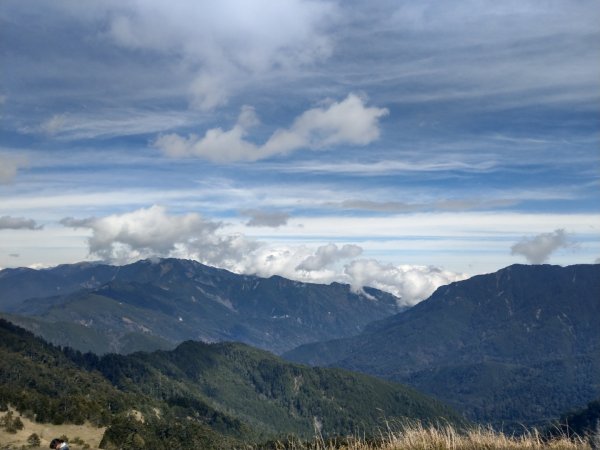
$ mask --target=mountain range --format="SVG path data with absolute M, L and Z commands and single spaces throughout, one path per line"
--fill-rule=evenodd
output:
M 123 266 L 88 263 L 64 265 L 42 270 L 24 268 L 0 270 L 0 310 L 4 317 L 54 343 L 100 354 L 111 352 L 127 353 L 139 350 L 169 349 L 186 340 L 210 342 L 237 341 L 277 353 L 286 351 L 305 343 L 355 335 L 371 322 L 399 312 L 398 299 L 389 293 L 369 288 L 360 293 L 352 291 L 348 285 L 333 283 L 328 285 L 303 283 L 276 276 L 268 278 L 236 274 L 188 260 L 161 259 L 143 261 Z
M 577 265 L 565 267 L 545 265 L 513 265 L 495 273 L 478 276 L 438 288 L 430 298 L 401 313 L 371 324 L 357 336 L 302 346 L 283 355 L 290 360 L 316 365 L 341 367 L 408 384 L 447 402 L 466 414 L 472 420 L 506 428 L 541 424 L 567 410 L 582 406 L 600 396 L 600 265 Z
M 339 369 L 317 369 L 287 362 L 267 352 L 237 343 L 209 344 L 187 341 L 170 351 L 140 352 L 129 355 L 108 354 L 101 357 L 51 345 L 23 329 L 0 319 L 0 411 L 10 406 L 26 417 L 41 422 L 82 424 L 84 420 L 106 428 L 102 448 L 179 448 L 183 449 L 240 447 L 291 433 L 301 438 L 310 438 L 316 433 L 325 437 L 358 433 L 374 436 L 385 422 L 408 417 L 430 423 L 441 421 L 459 425 L 465 422 L 448 407 L 409 388 L 393 383 Z
M 101 264 L 81 263 L 42 270 L 12 269 L 0 271 L 0 306 L 3 316 L 54 343 L 96 353 L 169 350 L 188 340 L 207 342 L 237 341 L 283 355 L 289 361 L 324 367 L 339 367 L 406 384 L 448 403 L 470 420 L 508 430 L 519 430 L 524 425 L 541 425 L 600 397 L 600 265 L 551 266 L 547 265 L 517 265 L 438 288 L 431 297 L 409 309 L 400 310 L 395 296 L 368 287 L 360 294 L 341 284 L 322 285 L 301 283 L 278 277 L 264 278 L 236 274 L 183 259 L 146 260 L 120 267 Z M 112 354 L 103 361 L 122 361 L 140 368 L 139 373 L 155 373 L 147 359 L 160 353 L 140 353 L 123 360 Z M 226 343 L 216 346 L 223 354 L 259 351 Z M 186 348 L 207 345 L 186 343 L 167 355 L 181 354 Z M 176 373 L 182 369 L 169 365 L 167 373 Z M 226 388 L 235 391 L 242 378 Z M 120 385 L 118 379 L 107 373 L 107 378 Z M 214 384 L 205 391 L 224 389 Z M 162 375 L 150 382 L 161 385 Z M 217 365 L 227 364 L 222 357 Z

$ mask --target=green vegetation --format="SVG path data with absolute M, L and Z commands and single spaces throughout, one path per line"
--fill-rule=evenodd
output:
M 583 437 L 589 436 L 591 441 L 596 444 L 596 448 L 600 448 L 600 399 L 588 403 L 587 407 L 564 414 L 554 423 L 548 429 L 548 433 L 553 436 L 558 435 L 575 435 Z
M 0 428 L 2 428 L 9 433 L 15 433 L 20 430 L 22 430 L 24 426 L 19 416 L 15 417 L 12 411 L 8 411 L 4 416 L 0 417 Z
M 27 442 L 30 447 L 40 447 L 41 443 L 40 437 L 39 437 L 37 433 L 33 433 L 27 438 Z
M 278 353 L 308 342 L 352 335 L 364 328 L 369 322 L 389 316 L 399 311 L 396 298 L 389 293 L 367 288 L 368 296 L 352 292 L 350 286 L 334 283 L 329 285 L 302 283 L 275 276 L 268 278 L 239 275 L 192 261 L 173 259 L 164 259 L 157 261 L 142 261 L 121 267 L 96 264 L 65 265 L 39 271 L 28 269 L 8 269 L 0 271 L 0 310 L 6 318 L 51 342 L 98 354 L 171 349 L 184 340 L 221 341 L 237 341 Z
M 460 425 L 461 419 L 447 407 L 403 386 L 336 369 L 314 369 L 284 362 L 271 354 L 240 344 L 206 344 L 186 342 L 173 351 L 99 356 L 56 347 L 5 321 L 0 320 L 0 406 L 6 410 L 10 406 L 27 418 L 39 422 L 84 424 L 84 422 L 107 427 L 102 444 L 106 449 L 165 448 L 230 448 L 250 442 L 260 442 L 295 432 L 302 439 L 311 438 L 317 429 L 323 436 L 354 434 L 374 435 L 384 419 L 410 417 L 432 423 L 444 419 Z
M 565 411 L 583 405 L 600 395 L 600 265 L 580 265 L 565 267 L 542 265 L 529 266 L 515 265 L 491 274 L 477 276 L 439 288 L 431 297 L 405 312 L 372 324 L 357 337 L 304 346 L 283 355 L 293 361 L 347 368 L 407 384 L 444 401 L 466 414 L 469 419 L 481 423 L 491 423 L 498 428 L 520 430 L 524 426 L 542 426 Z

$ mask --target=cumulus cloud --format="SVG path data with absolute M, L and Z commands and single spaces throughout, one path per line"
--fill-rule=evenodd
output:
M 290 217 L 289 213 L 273 211 L 266 211 L 255 209 L 248 209 L 240 211 L 240 214 L 249 218 L 249 220 L 246 224 L 246 226 L 253 227 L 271 227 L 276 228 L 280 226 L 286 225 Z
M 217 2 L 199 2 L 180 0 L 175 2 L 137 1 L 123 3 L 109 11 L 109 20 L 105 35 L 116 44 L 125 48 L 151 51 L 160 54 L 180 54 L 181 64 L 196 74 L 190 84 L 191 104 L 203 110 L 210 110 L 223 105 L 247 79 L 278 71 L 295 70 L 328 57 L 332 50 L 332 42 L 323 29 L 323 25 L 330 22 L 336 15 L 336 6 L 331 2 L 321 2 L 305 0 L 291 0 L 283 2 L 260 0 L 249 2 L 242 0 L 225 0 Z
M 194 213 L 182 215 L 169 215 L 164 207 L 155 205 L 151 207 L 139 209 L 129 213 L 115 214 L 100 218 L 75 219 L 71 217 L 64 218 L 59 222 L 65 226 L 75 228 L 89 228 L 92 232 L 92 236 L 87 240 L 90 254 L 112 262 L 129 262 L 137 259 L 154 256 L 175 256 L 182 247 L 195 248 L 201 241 L 208 248 L 210 244 L 216 245 L 214 232 L 222 225 L 216 222 L 209 221 Z
M 187 138 L 176 134 L 165 134 L 156 139 L 153 145 L 172 157 L 198 157 L 221 163 L 240 161 L 255 161 L 277 155 L 287 154 L 300 149 L 319 149 L 341 144 L 358 145 L 366 145 L 379 138 L 379 119 L 389 113 L 386 108 L 368 107 L 360 96 L 351 93 L 344 100 L 308 110 L 297 117 L 289 128 L 276 130 L 264 144 L 258 145 L 246 139 L 249 129 L 259 122 L 254 110 L 247 106 L 243 108 L 236 124 L 230 129 L 214 128 L 207 131 L 202 137 L 191 133 Z
M 43 228 L 43 226 L 37 224 L 35 220 L 21 217 L 1 216 L 0 219 L 0 230 L 10 229 L 17 230 L 39 230 Z
M 77 219 L 70 217 L 60 221 L 65 227 L 88 228 L 91 232 L 88 242 L 90 255 L 115 264 L 130 263 L 142 258 L 165 257 L 189 258 L 210 265 L 245 274 L 253 274 L 264 277 L 278 275 L 305 282 L 328 283 L 336 281 L 350 284 L 356 292 L 362 292 L 363 286 L 372 286 L 392 293 L 399 297 L 402 304 L 411 305 L 425 298 L 439 286 L 465 277 L 460 274 L 456 274 L 432 267 L 412 266 L 395 266 L 372 260 L 355 260 L 363 251 L 358 245 L 347 244 L 340 246 L 331 243 L 314 249 L 306 246 L 273 246 L 240 234 L 226 234 L 224 225 L 204 218 L 196 213 L 178 215 L 169 213 L 163 206 L 156 206 L 98 218 Z M 344 266 L 337 266 L 342 260 L 351 260 Z
M 392 293 L 400 298 L 400 304 L 411 306 L 428 297 L 440 286 L 467 278 L 466 274 L 458 274 L 431 266 L 418 266 L 385 264 L 372 259 L 362 259 L 353 261 L 345 266 L 345 273 L 349 278 L 354 289 L 359 291 L 364 286 L 371 286 Z
M 356 245 L 347 244 L 342 246 L 341 248 L 334 244 L 331 243 L 326 245 L 318 247 L 314 255 L 307 257 L 302 263 L 297 266 L 297 270 L 316 271 L 321 270 L 339 261 L 340 260 L 353 258 L 358 256 L 362 253 L 363 249 Z
M 524 238 L 520 241 L 514 244 L 511 248 L 511 255 L 521 255 L 525 257 L 530 264 L 540 264 L 546 262 L 549 258 L 551 254 L 560 248 L 565 248 L 573 245 L 564 229 L 558 229 L 549 233 L 543 233 L 533 237 L 528 238 Z

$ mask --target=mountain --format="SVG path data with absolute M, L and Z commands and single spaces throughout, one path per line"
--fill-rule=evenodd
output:
M 187 341 L 173 350 L 127 355 L 108 354 L 102 357 L 53 346 L 22 329 L 0 319 L 0 410 L 10 405 L 26 416 L 41 422 L 87 422 L 108 427 L 103 440 L 105 448 L 122 448 L 120 443 L 135 442 L 139 445 L 125 448 L 211 448 L 231 448 L 234 443 L 257 441 L 291 433 L 304 438 L 312 437 L 316 428 L 324 437 L 358 432 L 373 436 L 385 422 L 407 417 L 433 423 L 441 420 L 456 424 L 463 423 L 462 419 L 447 407 L 404 386 L 339 369 L 317 369 L 286 362 L 271 354 L 242 344 L 229 343 L 209 344 Z
M 556 417 L 566 410 L 581 406 L 600 395 L 600 265 L 579 265 L 564 267 L 545 265 L 513 265 L 495 273 L 478 276 L 438 288 L 431 297 L 405 312 L 369 325 L 363 332 L 355 337 L 302 346 L 284 355 L 287 359 L 317 365 L 342 367 L 406 383 L 448 402 L 475 420 L 502 426 L 534 425 Z
M 335 283 L 328 285 L 302 283 L 275 276 L 268 278 L 236 274 L 188 260 L 164 259 L 155 261 L 147 260 L 124 266 L 113 266 L 89 263 L 66 265 L 44 270 L 10 269 L 0 271 L 0 309 L 4 317 L 57 344 L 72 346 L 80 350 L 100 353 L 173 348 L 176 344 L 186 340 L 217 341 L 238 341 L 277 353 L 288 350 L 305 343 L 357 334 L 370 322 L 398 313 L 397 297 L 375 289 L 366 288 L 364 293 L 355 293 L 346 285 Z

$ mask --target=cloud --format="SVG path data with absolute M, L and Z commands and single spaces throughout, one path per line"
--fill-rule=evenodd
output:
M 1 216 L 0 219 L 0 230 L 12 229 L 15 230 L 25 230 L 23 229 L 32 230 L 40 230 L 44 227 L 42 225 L 38 225 L 35 220 L 21 217 Z
M 91 228 L 97 219 L 92 217 L 83 219 L 78 219 L 71 217 L 65 217 L 59 221 L 60 224 L 66 227 L 77 229 L 80 228 Z
M 362 253 L 363 249 L 356 245 L 346 244 L 340 248 L 336 245 L 331 243 L 326 245 L 318 247 L 314 255 L 310 256 L 297 266 L 296 270 L 315 271 L 321 270 L 332 265 L 340 260 L 353 258 L 358 256 Z
M 530 264 L 540 264 L 546 262 L 552 253 L 560 248 L 566 248 L 573 245 L 564 229 L 558 229 L 553 232 L 540 234 L 530 238 L 524 238 L 520 241 L 514 244 L 511 248 L 511 255 L 521 255 L 525 257 Z
M 13 181 L 16 176 L 19 169 L 25 165 L 25 161 L 21 158 L 10 156 L 0 154 L 0 184 L 7 184 Z
M 200 243 L 211 244 L 218 247 L 219 242 L 214 242 L 215 237 L 214 232 L 220 227 L 220 223 L 209 221 L 194 213 L 190 213 L 183 215 L 168 215 L 164 207 L 156 205 L 148 208 L 142 208 L 125 214 L 115 214 L 100 218 L 75 219 L 70 217 L 62 219 L 60 223 L 67 227 L 78 228 L 88 228 L 93 232 L 88 241 L 89 250 L 90 254 L 111 262 L 128 262 L 132 260 L 153 256 L 170 256 L 176 254 L 181 247 L 197 247 Z
M 254 110 L 247 106 L 243 107 L 237 122 L 230 130 L 225 131 L 221 128 L 214 128 L 207 131 L 203 137 L 192 134 L 186 138 L 176 134 L 165 134 L 156 139 L 153 145 L 172 157 L 198 157 L 221 163 L 241 161 L 254 161 L 288 153 L 305 148 L 314 150 L 342 144 L 357 145 L 366 145 L 378 139 L 380 133 L 378 120 L 388 114 L 388 109 L 365 106 L 364 99 L 352 93 L 340 102 L 332 102 L 324 107 L 317 107 L 306 111 L 296 118 L 289 128 L 276 130 L 264 144 L 258 146 L 246 139 L 249 129 L 259 122 Z
M 192 105 L 202 110 L 210 110 L 226 104 L 229 98 L 244 84 L 257 77 L 279 71 L 293 71 L 325 59 L 331 54 L 333 43 L 323 30 L 323 25 L 337 15 L 337 9 L 333 2 L 321 2 L 305 0 L 290 0 L 283 2 L 260 0 L 251 3 L 241 0 L 226 0 L 218 2 L 197 2 L 180 0 L 168 3 L 154 1 L 135 1 L 122 4 L 109 10 L 109 21 L 105 35 L 116 44 L 126 49 L 151 51 L 159 55 L 179 55 L 181 65 L 195 73 L 189 91 L 192 96 Z
M 165 257 L 189 258 L 213 266 L 230 270 L 237 273 L 250 274 L 266 277 L 277 275 L 300 281 L 322 283 L 341 282 L 350 284 L 358 292 L 365 286 L 371 286 L 389 291 L 400 297 L 403 304 L 413 304 L 425 298 L 438 286 L 457 279 L 462 279 L 465 275 L 455 274 L 432 267 L 387 265 L 374 260 L 355 260 L 362 252 L 362 248 L 354 244 L 337 245 L 332 243 L 312 249 L 306 246 L 270 245 L 241 234 L 225 234 L 223 224 L 208 220 L 195 213 L 179 215 L 169 214 L 163 206 L 154 206 L 104 217 L 83 219 L 65 218 L 60 221 L 64 226 L 89 229 L 92 233 L 87 242 L 90 255 L 112 263 L 121 264 L 132 262 L 142 258 Z M 337 263 L 344 260 L 351 260 L 345 267 L 337 267 Z
M 344 272 L 351 280 L 351 284 L 355 290 L 360 290 L 364 286 L 371 286 L 394 294 L 399 297 L 402 305 L 411 306 L 428 297 L 440 286 L 467 278 L 466 274 L 459 274 L 431 266 L 418 266 L 385 264 L 372 259 L 363 259 L 353 261 L 345 266 Z
M 50 118 L 45 121 L 40 125 L 40 129 L 46 134 L 53 135 L 60 132 L 65 126 L 67 119 L 64 114 L 55 114 Z
M 408 203 L 396 201 L 388 201 L 384 202 L 358 199 L 346 200 L 339 202 L 329 202 L 324 204 L 324 206 L 347 210 L 356 210 L 386 213 L 405 213 L 421 211 L 458 211 L 482 209 L 487 209 L 510 206 L 519 202 L 517 200 L 505 199 L 466 199 L 446 199 L 424 203 Z
M 289 213 L 266 211 L 255 209 L 247 209 L 240 211 L 240 215 L 248 217 L 251 219 L 246 223 L 246 226 L 253 227 L 271 227 L 276 228 L 280 226 L 286 225 L 290 217 Z

